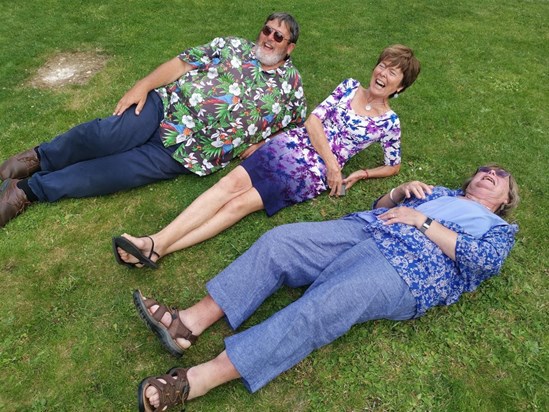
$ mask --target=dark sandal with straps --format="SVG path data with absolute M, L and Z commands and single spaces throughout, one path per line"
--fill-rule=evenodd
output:
M 184 325 L 179 317 L 179 311 L 175 308 L 171 308 L 159 303 L 153 299 L 145 298 L 138 289 L 133 292 L 133 301 L 140 316 L 149 328 L 157 335 L 164 346 L 173 356 L 181 357 L 185 350 L 177 343 L 176 339 L 181 338 L 188 340 L 192 345 L 197 341 L 198 336 L 193 335 L 191 331 Z M 170 313 L 172 320 L 168 328 L 160 322 L 166 312 Z M 158 308 L 152 315 L 149 311 L 150 307 L 158 304 Z
M 160 256 L 154 249 L 154 240 L 149 236 L 145 236 L 151 240 L 151 250 L 148 256 L 147 256 L 132 242 L 128 239 L 122 236 L 112 238 L 112 247 L 115 258 L 117 263 L 125 265 L 131 268 L 135 268 L 140 264 L 150 268 L 157 269 L 158 267 L 157 263 L 151 260 L 152 255 Z M 134 263 L 126 262 L 121 258 L 118 252 L 117 248 L 121 248 L 129 254 L 137 258 L 139 262 Z
M 190 390 L 187 374 L 188 369 L 178 368 L 172 368 L 164 375 L 156 377 L 149 377 L 142 380 L 139 385 L 138 390 L 138 403 L 140 412 L 158 412 L 166 410 L 173 406 L 179 405 L 184 406 Z M 157 390 L 160 402 L 158 407 L 154 408 L 149 402 L 145 394 L 146 390 L 149 386 L 153 386 Z M 164 380 L 166 383 L 161 382 L 160 379 Z

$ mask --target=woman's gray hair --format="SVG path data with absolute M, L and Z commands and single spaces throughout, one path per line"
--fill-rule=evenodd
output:
M 265 24 L 270 21 L 274 20 L 285 23 L 290 32 L 290 43 L 297 43 L 299 35 L 299 30 L 300 32 L 299 26 L 297 22 L 293 16 L 287 13 L 279 12 L 275 12 L 268 16 L 265 22 Z

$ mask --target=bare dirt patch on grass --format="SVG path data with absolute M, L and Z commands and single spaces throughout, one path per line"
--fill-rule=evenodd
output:
M 30 86 L 37 88 L 43 88 L 54 89 L 69 85 L 82 85 L 88 82 L 90 78 L 102 69 L 109 58 L 99 52 L 66 52 L 64 53 L 59 53 L 53 56 L 39 69 L 34 77 L 29 80 Z

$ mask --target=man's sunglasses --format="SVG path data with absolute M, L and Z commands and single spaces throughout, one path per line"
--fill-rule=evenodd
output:
M 510 176 L 510 173 L 505 170 L 497 168 L 494 168 L 486 166 L 482 166 L 477 169 L 477 173 L 480 172 L 489 173 L 493 170 L 495 171 L 496 175 L 502 178 L 504 178 Z
M 278 31 L 274 29 L 267 25 L 266 25 L 262 28 L 262 32 L 265 36 L 269 37 L 273 32 L 274 34 L 273 38 L 277 43 L 281 43 L 284 40 L 288 40 L 286 41 L 290 42 L 290 39 L 286 39 L 281 32 Z

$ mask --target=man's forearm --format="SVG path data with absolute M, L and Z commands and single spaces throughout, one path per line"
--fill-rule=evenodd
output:
M 173 82 L 178 79 L 186 73 L 194 68 L 192 65 L 179 59 L 179 57 L 175 57 L 159 66 L 147 76 L 138 81 L 138 83 L 149 91 Z

